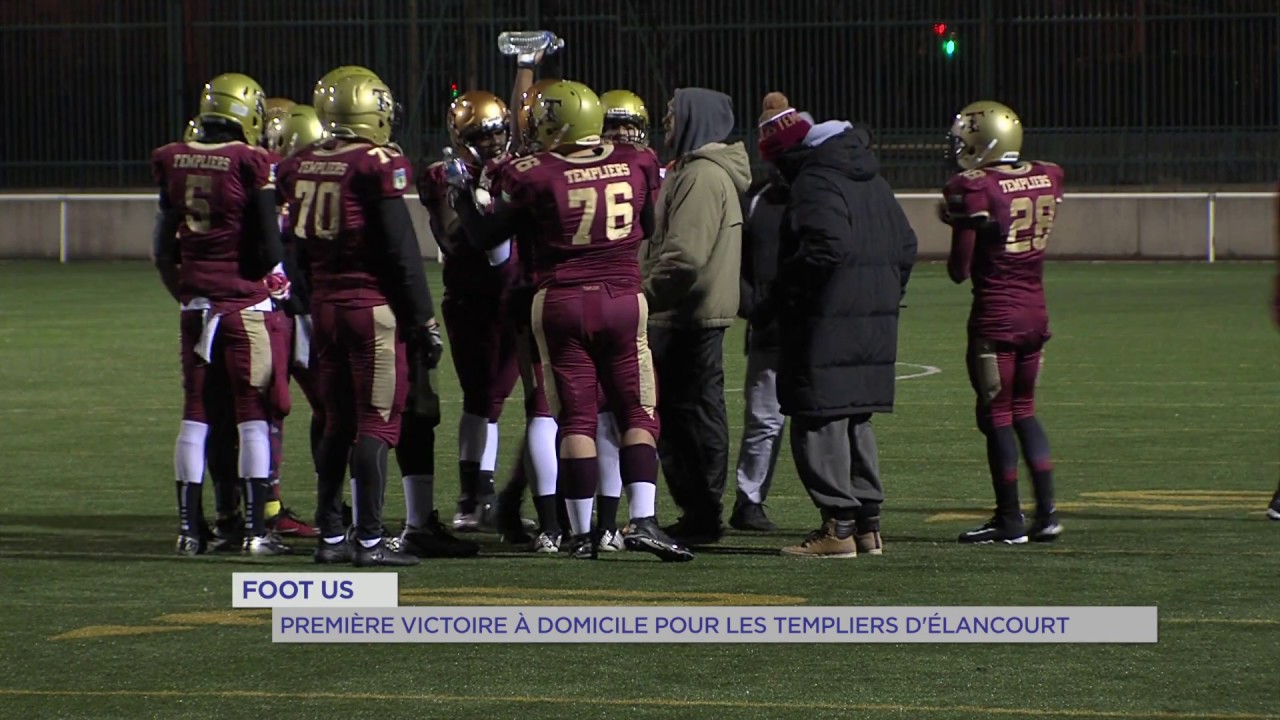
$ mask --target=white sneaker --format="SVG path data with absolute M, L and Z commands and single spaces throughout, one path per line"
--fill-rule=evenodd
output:
M 624 550 L 624 542 L 622 534 L 619 530 L 603 530 L 597 542 L 597 552 L 616 552 Z
M 533 542 L 532 549 L 533 553 L 546 554 L 556 554 L 560 551 L 561 536 L 557 535 L 553 536 L 541 532 Z
M 453 532 L 479 532 L 479 521 L 478 516 L 474 513 L 456 513 L 453 517 L 452 526 Z

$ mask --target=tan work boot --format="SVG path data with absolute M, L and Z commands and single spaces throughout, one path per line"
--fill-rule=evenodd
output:
M 883 555 L 883 544 L 879 528 L 879 518 L 876 517 L 858 521 L 858 530 L 855 530 L 854 538 L 857 550 L 860 554 Z M 864 528 L 867 532 L 861 532 Z
M 799 545 L 781 548 L 781 554 L 801 557 L 822 558 L 852 558 L 857 556 L 857 547 L 852 536 L 842 539 L 838 538 L 836 534 L 836 519 L 828 519 L 822 527 L 810 533 Z

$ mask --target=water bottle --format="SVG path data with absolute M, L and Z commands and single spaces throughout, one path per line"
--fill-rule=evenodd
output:
M 502 32 L 498 38 L 498 48 L 500 53 L 507 56 L 531 55 L 541 51 L 549 55 L 564 47 L 564 41 L 551 32 L 543 30 L 533 31 L 510 31 Z

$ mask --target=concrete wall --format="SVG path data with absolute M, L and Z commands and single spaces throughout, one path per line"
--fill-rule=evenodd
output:
M 1061 257 L 1176 259 L 1202 259 L 1206 257 L 1208 230 L 1208 201 L 1204 197 L 1142 198 L 1093 193 L 1068 197 L 1059 212 L 1049 244 L 1050 255 Z M 147 258 L 155 212 L 154 195 L 137 195 L 90 199 L 86 196 L 66 202 L 66 256 L 68 260 Z M 57 201 L 0 195 L 0 258 L 60 258 L 60 206 Z M 1270 197 L 1216 198 L 1215 219 L 1216 250 L 1218 259 L 1273 257 L 1275 237 L 1275 200 Z M 902 203 L 919 239 L 922 256 L 945 256 L 949 241 L 949 230 L 935 219 L 936 194 L 903 193 Z M 409 203 L 425 257 L 435 258 L 436 248 L 428 227 L 427 213 L 414 198 Z

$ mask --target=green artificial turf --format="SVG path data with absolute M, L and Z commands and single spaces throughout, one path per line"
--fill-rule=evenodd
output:
M 1052 328 L 1038 411 L 1053 444 L 1065 535 L 1054 546 L 960 547 L 954 537 L 983 519 L 991 503 L 982 438 L 973 427 L 973 402 L 963 364 L 968 291 L 949 284 L 940 265 L 921 265 L 913 278 L 902 323 L 899 375 L 898 413 L 876 419 L 888 499 L 884 507 L 885 555 L 825 563 L 776 556 L 818 522 L 784 450 L 768 509 L 784 530 L 768 537 L 731 533 L 691 564 L 665 565 L 646 555 L 625 554 L 594 563 L 526 555 L 486 538 L 485 558 L 428 562 L 400 573 L 402 604 L 508 604 L 1111 605 L 1158 605 L 1160 641 L 1152 645 L 272 645 L 268 611 L 230 611 L 230 581 L 234 570 L 315 570 L 306 556 L 270 561 L 174 557 L 173 443 L 180 414 L 176 311 L 145 264 L 55 264 L 7 262 L 0 272 L 0 718 L 596 718 L 1032 718 L 1257 718 L 1280 712 L 1280 527 L 1262 513 L 1277 480 L 1277 347 L 1266 313 L 1270 266 L 1241 264 L 1053 264 L 1047 271 Z M 298 394 L 286 441 L 285 492 L 288 503 L 309 517 L 314 487 L 307 457 L 307 408 Z M 442 372 L 446 414 L 437 445 L 437 503 L 448 514 L 454 497 L 459 396 L 451 369 Z M 725 343 L 728 399 L 736 459 L 745 362 L 740 323 Z M 506 407 L 500 475 L 510 467 L 522 418 L 518 396 Z M 393 523 L 404 515 L 395 470 L 386 504 Z M 676 519 L 664 494 L 658 513 Z

